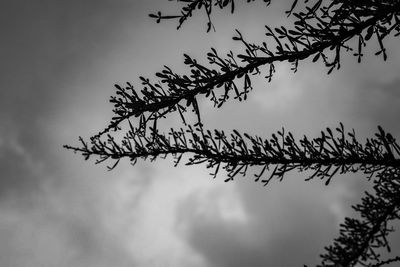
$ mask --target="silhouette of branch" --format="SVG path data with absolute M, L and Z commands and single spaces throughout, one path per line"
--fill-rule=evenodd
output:
M 242 134 L 235 130 L 228 136 L 222 131 L 205 131 L 200 127 L 189 127 L 185 130 L 181 129 L 178 131 L 171 129 L 168 135 L 160 134 L 156 129 L 152 128 L 149 134 L 144 131 L 139 131 L 131 125 L 131 129 L 119 144 L 109 134 L 106 142 L 98 138 L 91 139 L 90 146 L 81 139 L 81 147 L 64 146 L 68 149 L 71 149 L 82 154 L 87 159 L 91 156 L 99 157 L 96 163 L 111 159 L 118 160 L 122 158 L 129 158 L 134 164 L 138 158 L 154 160 L 159 157 L 173 156 L 177 166 L 184 154 L 192 154 L 186 164 L 191 165 L 207 162 L 207 168 L 215 169 L 212 175 L 216 176 L 221 166 L 227 173 L 228 177 L 225 181 L 232 180 L 238 174 L 246 175 L 248 167 L 257 166 L 262 167 L 262 171 L 255 175 L 257 182 L 272 165 L 276 166 L 268 177 L 261 180 L 266 186 L 274 177 L 282 180 L 285 173 L 295 169 L 301 171 L 312 171 L 311 179 L 315 177 L 326 178 L 326 185 L 337 172 L 343 173 L 361 171 L 372 176 L 375 172 L 400 167 L 400 148 L 392 136 L 385 133 L 381 127 L 375 138 L 367 139 L 365 145 L 361 145 L 356 139 L 354 132 L 345 133 L 342 123 L 336 130 L 337 136 L 328 128 L 322 132 L 320 137 L 310 140 L 305 136 L 300 141 L 296 141 L 291 133 L 286 134 L 284 129 L 272 135 L 271 140 L 265 140 L 259 137 Z
M 399 256 L 383 261 L 381 261 L 371 266 L 372 267 L 378 267 L 389 264 L 395 262 L 400 261 L 400 257 Z
M 276 49 L 272 50 L 265 43 L 258 45 L 247 42 L 239 31 L 233 39 L 242 43 L 245 48 L 245 54 L 240 54 L 236 56 L 230 51 L 225 59 L 220 57 L 214 48 L 207 56 L 210 65 L 218 66 L 216 69 L 211 69 L 199 63 L 186 54 L 184 63 L 189 66 L 191 72 L 189 76 L 176 74 L 167 66 L 155 75 L 160 79 L 158 83 L 151 83 L 149 79 L 140 76 L 143 87 L 138 93 L 129 82 L 126 87 L 116 85 L 117 95 L 112 97 L 110 101 L 114 104 L 114 115 L 108 127 L 93 137 L 100 136 L 118 127 L 121 122 L 132 117 L 142 117 L 142 123 L 160 118 L 171 112 L 178 111 L 184 120 L 184 114 L 190 105 L 196 113 L 195 105 L 198 97 L 202 95 L 211 100 L 215 107 L 221 107 L 229 98 L 233 91 L 234 99 L 246 100 L 248 93 L 252 90 L 251 75 L 260 74 L 259 66 L 267 66 L 268 72 L 266 78 L 270 81 L 275 71 L 274 63 L 286 61 L 290 62 L 295 72 L 300 61 L 313 56 L 313 63 L 321 59 L 329 69 L 328 74 L 336 68 L 340 68 L 340 56 L 343 49 L 347 51 L 355 51 L 354 55 L 361 61 L 363 48 L 374 34 L 377 38 L 380 48 L 376 55 L 382 55 L 386 61 L 387 55 L 382 40 L 393 31 L 400 32 L 400 21 L 399 17 L 400 1 L 351 1 L 351 5 L 346 1 L 334 1 L 328 6 L 321 6 L 322 1 L 317 1 L 316 5 L 307 8 L 307 12 L 292 13 L 296 18 L 294 30 L 288 30 L 283 27 L 272 29 L 266 25 L 267 35 L 275 43 Z M 354 49 L 346 44 L 354 37 L 358 37 L 358 46 Z M 218 97 L 216 92 L 217 88 L 224 88 Z M 238 84 L 238 80 L 243 80 L 242 90 Z M 326 53 L 333 53 L 332 58 Z M 245 64 L 240 66 L 239 60 Z
M 380 255 L 375 251 L 380 248 L 385 248 L 389 252 L 391 250 L 386 237 L 395 230 L 388 227 L 388 222 L 392 220 L 396 220 L 400 219 L 400 172 L 399 168 L 393 168 L 378 173 L 377 177 L 374 181 L 374 186 L 375 194 L 373 195 L 366 192 L 366 196 L 362 198 L 362 203 L 352 207 L 360 214 L 361 219 L 346 218 L 344 224 L 341 223 L 340 236 L 334 240 L 334 244 L 325 248 L 327 253 L 321 256 L 323 260 L 319 267 L 330 266 L 343 266 L 350 267 L 360 263 L 363 266 L 370 266 L 371 261 L 379 262 L 371 266 L 379 266 L 400 260 L 399 257 L 382 262 L 379 261 Z
M 158 11 L 157 14 L 149 14 L 150 17 L 155 19 L 158 24 L 161 20 L 178 19 L 178 24 L 177 29 L 180 29 L 183 23 L 191 17 L 192 17 L 193 13 L 196 9 L 201 10 L 202 8 L 205 12 L 208 20 L 207 23 L 207 33 L 213 28 L 215 32 L 215 28 L 211 20 L 211 15 L 213 11 L 213 6 L 223 9 L 229 6 L 232 14 L 235 10 L 235 0 L 176 0 L 176 2 L 183 2 L 187 4 L 181 9 L 180 15 L 163 15 L 162 12 Z M 268 6 L 271 1 L 269 0 L 263 0 Z M 247 3 L 255 1 L 253 0 L 247 0 Z
M 125 86 L 116 85 L 116 95 L 109 101 L 114 104 L 114 116 L 108 126 L 90 139 L 89 143 L 80 138 L 80 146 L 63 146 L 83 155 L 86 160 L 95 156 L 97 164 L 112 159 L 111 171 L 124 158 L 130 159 L 133 165 L 138 159 L 151 160 L 172 156 L 176 167 L 185 155 L 187 165 L 204 164 L 212 170 L 212 174 L 215 178 L 222 168 L 227 174 L 225 181 L 231 181 L 239 174 L 246 175 L 249 169 L 255 169 L 255 180 L 267 185 L 272 179 L 282 180 L 285 174 L 294 170 L 312 173 L 306 180 L 318 177 L 328 185 L 335 174 L 361 171 L 370 178 L 374 176 L 374 195 L 366 192 L 361 203 L 352 208 L 360 214 L 360 219 L 345 218 L 338 237 L 327 247 L 320 266 L 339 266 L 346 267 L 358 265 L 376 267 L 399 261 L 399 256 L 381 262 L 377 249 L 391 250 L 386 237 L 394 230 L 388 227 L 388 221 L 400 219 L 400 146 L 392 136 L 379 127 L 375 136 L 366 140 L 364 144 L 359 143 L 354 132 L 345 132 L 342 124 L 334 131 L 328 128 L 319 137 L 312 139 L 305 137 L 297 140 L 283 129 L 267 139 L 234 131 L 230 134 L 217 130 L 204 130 L 200 117 L 198 98 L 203 96 L 213 102 L 218 109 L 232 96 L 240 101 L 245 100 L 252 89 L 252 75 L 261 75 L 260 67 L 267 68 L 266 80 L 271 81 L 275 70 L 275 63 L 288 62 L 292 64 L 292 70 L 296 71 L 301 61 L 312 57 L 312 62 L 322 61 L 328 69 L 328 73 L 340 68 L 342 51 L 351 52 L 361 62 L 364 48 L 374 35 L 380 48 L 375 54 L 387 59 L 387 54 L 383 41 L 389 34 L 400 35 L 400 0 L 334 0 L 330 1 L 316 0 L 302 12 L 295 12 L 298 0 L 295 0 L 287 14 L 295 18 L 293 30 L 282 27 L 272 29 L 266 25 L 268 43 L 256 44 L 247 41 L 238 30 L 233 39 L 243 45 L 244 53 L 236 55 L 231 51 L 222 58 L 213 47 L 207 55 L 209 66 L 205 66 L 189 56 L 184 55 L 190 74 L 177 74 L 168 67 L 157 73 L 158 82 L 154 83 L 145 77 L 140 77 L 143 88 L 138 91 L 129 83 Z M 194 11 L 204 9 L 208 17 L 207 32 L 212 28 L 211 16 L 214 7 L 235 9 L 234 0 L 176 0 L 185 3 L 180 15 L 166 16 L 159 12 L 149 16 L 159 21 L 166 19 L 178 19 L 178 28 L 193 15 Z M 178 111 L 186 128 L 177 130 L 172 129 L 166 134 L 158 132 L 157 121 L 169 114 Z M 119 142 L 108 133 L 112 130 L 118 130 L 123 121 L 129 122 L 129 128 Z M 193 126 L 186 124 L 185 115 L 191 108 L 197 117 L 197 123 Z M 138 126 L 134 127 L 130 120 L 133 116 L 138 118 Z M 359 41 L 353 46 L 352 39 Z M 237 85 L 240 80 L 244 85 Z

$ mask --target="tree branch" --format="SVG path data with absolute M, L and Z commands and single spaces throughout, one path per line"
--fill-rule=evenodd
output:
M 359 38 L 358 52 L 354 54 L 360 62 L 362 55 L 362 48 L 375 32 L 381 48 L 376 54 L 382 54 L 386 60 L 386 53 L 381 40 L 393 30 L 399 31 L 400 19 L 399 20 L 400 1 L 391 1 L 390 3 L 371 1 L 375 3 L 370 7 L 367 3 L 363 6 L 350 8 L 346 2 L 336 9 L 332 3 L 329 7 L 321 7 L 320 15 L 314 8 L 308 8 L 309 13 L 293 13 L 298 20 L 295 23 L 296 30 L 287 30 L 283 27 L 273 30 L 266 26 L 268 31 L 266 35 L 272 37 L 277 45 L 276 51 L 270 50 L 265 43 L 261 46 L 247 43 L 240 33 L 234 40 L 242 42 L 246 47 L 246 54 L 237 56 L 245 65 L 240 67 L 231 52 L 226 59 L 221 58 L 214 49 L 208 54 L 209 64 L 218 65 L 221 70 L 211 69 L 200 64 L 185 54 L 185 64 L 189 66 L 193 75 L 189 76 L 176 74 L 168 67 L 155 75 L 160 78 L 160 83 L 152 84 L 148 79 L 140 77 L 144 86 L 140 93 L 136 92 L 131 84 L 124 88 L 116 84 L 117 96 L 111 98 L 116 116 L 112 120 L 108 127 L 93 137 L 97 137 L 113 129 L 117 129 L 120 123 L 132 117 L 144 116 L 143 121 L 153 120 L 162 117 L 171 112 L 178 111 L 182 114 L 193 104 L 197 96 L 204 95 L 214 102 L 214 106 L 219 107 L 227 101 L 232 90 L 239 100 L 246 99 L 249 92 L 252 88 L 250 74 L 258 74 L 261 66 L 269 65 L 269 73 L 266 77 L 270 79 L 275 71 L 274 63 L 286 61 L 291 62 L 295 71 L 299 62 L 314 55 L 313 62 L 321 58 L 329 69 L 328 74 L 335 68 L 339 68 L 341 48 L 352 50 L 344 44 L 355 36 Z M 328 49 L 335 51 L 333 61 L 329 60 L 324 51 Z M 244 90 L 239 90 L 235 80 L 244 79 Z M 218 98 L 214 90 L 224 87 L 224 93 Z M 263 53 L 268 56 L 258 56 L 257 52 Z M 361 35 L 364 30 L 367 30 L 365 36 Z M 392 26 L 386 29 L 386 23 Z M 160 84 L 167 84 L 166 89 Z M 186 101 L 186 106 L 181 102 Z M 286 43 L 281 42 L 286 39 Z M 313 26 L 316 22 L 317 26 Z
M 269 183 L 272 178 L 282 179 L 285 173 L 295 169 L 301 171 L 312 171 L 310 179 L 315 177 L 326 178 L 326 185 L 336 172 L 343 173 L 361 171 L 372 176 L 376 172 L 391 168 L 400 168 L 399 146 L 391 135 L 386 133 L 380 128 L 375 138 L 368 139 L 363 146 L 356 139 L 354 131 L 346 134 L 342 124 L 336 130 L 336 135 L 329 128 L 321 132 L 321 136 L 310 140 L 306 137 L 297 142 L 291 133 L 286 134 L 284 130 L 272 135 L 272 139 L 266 140 L 259 137 L 242 134 L 235 130 L 228 136 L 222 131 L 204 131 L 201 127 L 194 128 L 190 126 L 185 130 L 176 131 L 172 129 L 167 135 L 161 134 L 153 128 L 150 134 L 132 128 L 119 145 L 110 134 L 105 142 L 99 138 L 91 139 L 90 146 L 81 139 L 82 147 L 65 146 L 65 147 L 80 153 L 87 159 L 92 155 L 100 158 L 99 162 L 109 159 L 118 160 L 122 158 L 128 158 L 135 163 L 137 159 L 154 159 L 170 155 L 174 156 L 176 166 L 184 154 L 192 155 L 185 164 L 192 165 L 207 162 L 207 167 L 214 169 L 214 178 L 221 166 L 226 170 L 228 177 L 226 181 L 232 180 L 239 173 L 245 175 L 248 167 L 256 166 L 263 167 L 263 171 L 256 175 L 256 181 L 273 165 L 277 166 L 268 177 L 262 180 L 265 185 Z

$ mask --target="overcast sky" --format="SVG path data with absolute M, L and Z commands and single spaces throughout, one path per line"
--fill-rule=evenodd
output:
M 225 184 L 223 172 L 214 181 L 203 166 L 174 168 L 169 160 L 159 160 L 154 163 L 140 162 L 134 167 L 123 161 L 113 172 L 108 172 L 105 165 L 96 165 L 62 148 L 62 144 L 76 144 L 78 135 L 89 137 L 103 128 L 113 115 L 107 98 L 114 93 L 113 84 L 129 81 L 140 87 L 139 76 L 151 77 L 165 65 L 182 71 L 183 52 L 202 59 L 211 46 L 224 51 L 239 48 L 230 41 L 237 27 L 251 40 L 263 40 L 264 24 L 278 25 L 285 22 L 284 10 L 290 7 L 290 1 L 279 1 L 267 9 L 262 1 L 247 5 L 238 3 L 237 13 L 222 12 L 214 21 L 217 31 L 206 33 L 206 18 L 199 13 L 177 32 L 175 21 L 157 24 L 148 17 L 148 13 L 160 10 L 177 10 L 178 6 L 165 0 L 68 0 L 4 0 L 0 9 L 0 29 L 3 39 L 0 45 L 0 267 L 84 267 L 129 266 L 148 267 L 159 266 L 176 267 L 299 266 L 318 263 L 318 256 L 338 233 L 338 226 L 351 211 L 350 206 L 357 203 L 363 191 L 370 186 L 362 175 L 337 176 L 328 188 L 319 181 L 304 182 L 305 175 L 292 173 L 281 183 L 273 183 L 267 188 L 247 177 Z M 361 138 L 372 136 L 379 124 L 400 138 L 398 119 L 400 108 L 399 78 L 400 54 L 396 39 L 387 43 L 389 58 L 387 62 L 370 54 L 358 65 L 354 57 L 344 57 L 341 70 L 328 76 L 322 64 L 303 63 L 296 74 L 291 73 L 287 65 L 278 65 L 274 82 L 259 81 L 247 102 L 227 104 L 217 111 L 206 101 L 201 101 L 202 112 L 208 128 L 237 129 L 267 137 L 283 126 L 297 135 L 308 134 L 314 136 L 326 127 L 336 127 L 341 121 L 349 130 L 353 127 Z M 400 250 L 400 238 L 395 232 L 393 247 L 395 252 Z M 370 50 L 376 49 L 376 43 L 371 43 Z

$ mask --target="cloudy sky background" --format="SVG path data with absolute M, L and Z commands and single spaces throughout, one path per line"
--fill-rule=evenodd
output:
M 0 51 L 0 266 L 11 267 L 74 266 L 78 267 L 133 266 L 145 267 L 162 266 L 216 267 L 241 266 L 299 266 L 317 263 L 319 255 L 337 233 L 339 224 L 346 215 L 351 215 L 350 205 L 357 203 L 362 193 L 369 185 L 361 175 L 337 176 L 328 188 L 318 181 L 304 182 L 305 176 L 294 173 L 286 176 L 285 181 L 266 188 L 245 178 L 225 184 L 223 172 L 214 181 L 203 166 L 173 168 L 171 162 L 160 160 L 155 163 L 140 162 L 134 167 L 123 161 L 113 172 L 107 172 L 105 165 L 95 165 L 62 148 L 62 144 L 75 144 L 79 135 L 89 137 L 104 127 L 112 115 L 108 98 L 113 92 L 113 84 L 129 81 L 139 87 L 139 75 L 150 77 L 165 64 L 179 71 L 183 66 L 183 52 L 202 59 L 211 46 L 222 51 L 239 48 L 230 41 L 235 29 L 239 29 L 251 40 L 262 40 L 265 23 L 279 25 L 285 21 L 284 10 L 290 7 L 290 1 L 278 1 L 268 8 L 261 1 L 247 5 L 238 3 L 237 13 L 220 12 L 214 20 L 218 32 L 206 33 L 205 16 L 198 15 L 176 32 L 176 23 L 155 24 L 147 15 L 152 12 L 177 10 L 178 6 L 165 0 L 95 0 L 77 1 L 45 0 L 41 1 L 7 0 L 2 2 L 0 10 L 0 28 L 3 38 Z M 397 122 L 400 106 L 398 70 L 400 66 L 400 53 L 396 39 L 387 43 L 389 58 L 387 62 L 370 55 L 359 65 L 354 57 L 344 57 L 341 70 L 328 76 L 321 64 L 303 63 L 296 74 L 291 73 L 287 65 L 278 66 L 274 81 L 270 84 L 260 81 L 248 100 L 242 103 L 229 103 L 219 110 L 213 109 L 209 103 L 202 102 L 202 114 L 209 128 L 236 129 L 267 136 L 284 126 L 298 136 L 309 134 L 314 136 L 326 127 L 336 127 L 341 120 L 348 129 L 354 128 L 361 138 L 373 135 L 380 124 L 396 137 L 400 137 L 400 127 Z M 400 251 L 400 239 L 395 232 L 393 236 L 393 251 Z M 167 123 L 179 125 L 171 117 Z M 373 41 L 369 50 L 377 49 Z

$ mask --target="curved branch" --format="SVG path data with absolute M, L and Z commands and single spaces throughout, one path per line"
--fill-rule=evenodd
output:
M 362 203 L 352 208 L 359 213 L 362 219 L 354 219 L 346 218 L 345 223 L 341 225 L 340 236 L 334 240 L 334 244 L 326 248 L 327 253 L 321 256 L 323 260 L 319 267 L 330 266 L 344 266 L 349 267 L 354 266 L 359 263 L 363 266 L 370 266 L 372 260 L 378 263 L 371 266 L 381 266 L 385 264 L 399 260 L 399 257 L 383 262 L 379 262 L 379 254 L 375 251 L 381 248 L 386 248 L 390 253 L 390 247 L 386 238 L 394 230 L 388 227 L 388 222 L 392 220 L 396 220 L 400 219 L 400 175 L 399 168 L 382 171 L 379 173 L 374 185 L 375 195 L 366 193 L 366 196 L 362 199 Z
M 386 60 L 386 53 L 381 40 L 393 30 L 400 30 L 400 21 L 397 17 L 400 10 L 400 1 L 393 1 L 391 5 L 383 3 L 374 8 L 368 6 L 361 8 L 350 8 L 345 4 L 330 13 L 327 11 L 333 8 L 331 4 L 328 8 L 320 8 L 322 15 L 316 15 L 315 8 L 309 8 L 309 13 L 293 13 L 298 19 L 295 23 L 297 31 L 287 30 L 283 27 L 273 30 L 266 26 L 268 30 L 267 35 L 273 38 L 278 45 L 276 51 L 271 51 L 266 44 L 259 46 L 247 43 L 240 34 L 234 40 L 242 42 L 246 47 L 246 55 L 238 55 L 237 57 L 247 64 L 239 67 L 232 53 L 228 55 L 228 59 L 222 59 L 214 49 L 207 55 L 211 64 L 220 66 L 220 71 L 210 69 L 200 64 L 185 54 L 185 62 L 191 69 L 192 74 L 190 78 L 185 75 L 178 75 L 167 67 L 161 72 L 156 74 L 160 79 L 160 84 L 153 84 L 147 79 L 140 77 L 144 86 L 140 96 L 130 84 L 125 88 L 116 85 L 118 94 L 125 98 L 112 97 L 111 101 L 115 106 L 114 111 L 116 115 L 107 128 L 98 133 L 95 138 L 117 127 L 120 123 L 134 116 L 145 116 L 149 120 L 157 119 L 171 112 L 178 110 L 182 116 L 188 106 L 192 106 L 198 96 L 203 95 L 212 100 L 218 108 L 228 100 L 230 92 L 234 91 L 235 95 L 239 100 L 246 99 L 247 95 L 252 88 L 249 74 L 258 74 L 261 66 L 270 66 L 268 76 L 270 80 L 275 70 L 274 63 L 286 61 L 291 62 L 296 70 L 299 61 L 314 56 L 314 62 L 321 58 L 329 69 L 329 73 L 335 68 L 340 68 L 340 48 L 351 49 L 344 44 L 355 36 L 359 38 L 358 52 L 354 53 L 360 61 L 362 56 L 362 48 L 375 32 L 381 48 L 376 54 L 382 54 Z M 334 61 L 330 61 L 324 53 L 328 48 L 335 51 Z M 236 81 L 244 77 L 244 89 L 239 91 Z M 215 93 L 216 88 L 224 88 L 224 93 L 218 98 Z M 316 19 L 319 26 L 313 26 L 308 20 Z M 268 56 L 258 56 L 257 52 L 263 53 Z M 391 28 L 384 28 L 385 24 L 390 24 Z M 361 35 L 364 30 L 367 30 L 365 36 Z M 161 84 L 166 84 L 168 88 L 164 88 Z M 391 25 L 394 16 L 396 21 Z M 288 42 L 282 43 L 282 39 Z

